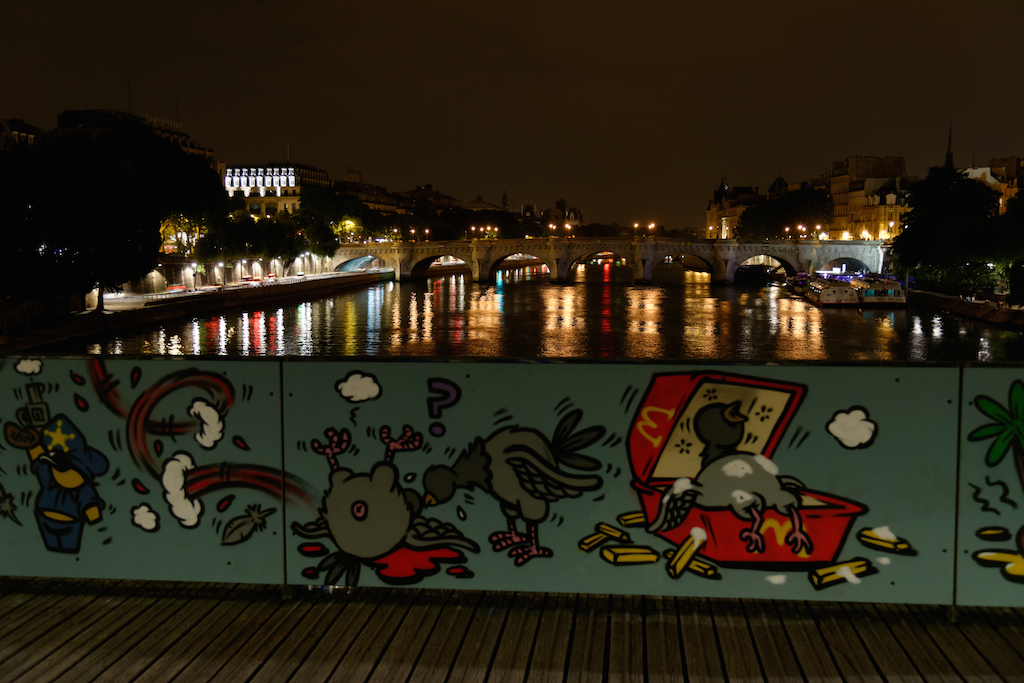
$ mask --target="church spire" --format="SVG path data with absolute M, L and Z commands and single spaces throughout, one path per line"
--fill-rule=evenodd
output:
M 952 169 L 954 168 L 953 154 L 952 141 L 952 126 L 950 122 L 948 142 L 947 150 L 945 158 L 945 167 Z

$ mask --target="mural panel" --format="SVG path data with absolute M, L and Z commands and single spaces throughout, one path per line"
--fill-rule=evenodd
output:
M 953 600 L 958 368 L 762 367 L 486 363 L 294 362 L 283 363 L 285 469 L 318 489 L 314 506 L 287 501 L 286 571 L 289 583 L 368 585 L 420 585 L 424 587 L 940 603 Z
M 311 487 L 281 471 L 280 370 L 278 363 L 207 361 L 185 362 L 22 358 L 0 361 L 0 421 L 3 425 L 0 458 L 0 571 L 5 575 L 281 583 L 284 497 L 294 505 L 313 500 Z
M 991 368 L 966 368 L 963 379 L 962 437 L 960 461 L 959 534 L 957 584 L 957 600 L 958 604 L 1024 606 L 1024 372 Z

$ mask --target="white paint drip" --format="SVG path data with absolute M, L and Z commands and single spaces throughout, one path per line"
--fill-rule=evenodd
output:
M 855 585 L 860 584 L 862 580 L 853 573 L 852 569 L 848 566 L 843 566 L 836 571 L 836 574 L 844 578 L 848 582 Z
M 726 476 L 736 478 L 742 478 L 753 473 L 753 470 L 749 464 L 741 460 L 731 460 L 721 467 L 721 470 Z
M 769 575 L 765 577 L 768 582 L 774 585 L 782 585 L 786 583 L 786 575 L 779 574 L 781 575 Z
M 680 496 L 687 491 L 692 489 L 693 487 L 691 479 L 686 477 L 681 477 L 675 481 L 670 489 L 666 491 L 663 497 L 663 502 L 667 502 L 671 498 Z
M 891 559 L 887 557 L 879 557 L 875 558 L 876 563 L 882 565 L 888 565 L 891 563 Z
M 779 471 L 778 467 L 766 457 L 762 455 L 755 455 L 754 458 L 755 462 L 761 466 L 766 472 L 774 476 L 778 475 Z
M 694 540 L 695 544 L 699 545 L 704 543 L 707 539 L 707 535 L 706 531 L 702 527 L 694 526 L 690 531 L 690 537 Z
M 885 540 L 894 542 L 898 540 L 898 537 L 890 530 L 889 526 L 883 526 L 872 529 L 871 532 L 877 537 Z

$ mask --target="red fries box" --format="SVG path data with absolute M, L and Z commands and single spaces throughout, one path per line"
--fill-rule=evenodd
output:
M 740 412 L 746 416 L 744 437 L 736 450 L 771 458 L 807 392 L 804 385 L 734 375 L 709 373 L 655 374 L 637 410 L 628 440 L 628 453 L 633 476 L 632 486 L 638 493 L 648 523 L 657 517 L 663 495 L 680 477 L 696 478 L 702 463 L 701 454 L 705 445 L 692 430 L 693 418 L 700 409 L 713 403 L 729 404 L 740 400 Z M 824 565 L 834 563 L 855 518 L 867 510 L 864 505 L 832 495 L 804 489 L 800 493 L 799 511 L 805 533 L 812 539 L 812 550 L 795 554 L 785 540 L 793 525 L 789 517 L 767 508 L 760 530 L 765 540 L 764 552 L 750 553 L 740 535 L 752 522 L 737 517 L 730 508 L 703 508 L 698 499 L 680 525 L 657 534 L 679 547 L 695 526 L 705 530 L 707 538 L 698 553 L 722 565 L 759 565 L 770 567 Z

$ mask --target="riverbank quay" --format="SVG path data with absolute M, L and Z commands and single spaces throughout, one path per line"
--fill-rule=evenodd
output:
M 321 297 L 335 291 L 365 286 L 394 279 L 392 270 L 368 273 L 339 273 L 289 278 L 274 282 L 246 283 L 241 285 L 147 295 L 129 295 L 109 294 L 104 297 L 104 311 L 91 310 L 76 314 L 54 327 L 39 329 L 23 336 L 0 337 L 0 354 L 9 354 L 87 336 L 101 334 L 113 329 L 122 329 L 190 316 L 207 315 L 229 309 L 304 296 Z
M 1013 329 L 1024 330 L 1024 309 L 1011 307 L 990 301 L 969 301 L 956 296 L 920 290 L 909 290 L 908 298 L 916 303 L 921 303 L 964 316 Z
M 571 681 L 784 681 L 1018 682 L 1024 666 L 1024 610 L 1008 608 L 960 608 L 954 623 L 947 608 L 916 605 L 587 594 L 340 588 L 330 593 L 299 590 L 286 600 L 278 587 L 241 584 L 150 582 L 8 577 L 0 580 L 0 670 L 4 681 L 386 681 L 390 682 Z

